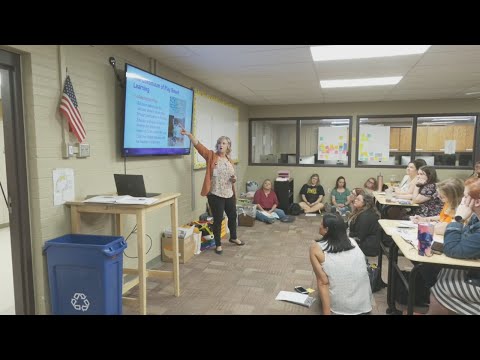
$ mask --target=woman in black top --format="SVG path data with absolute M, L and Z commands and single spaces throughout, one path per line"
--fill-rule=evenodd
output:
M 355 239 L 358 243 L 360 248 L 366 256 L 377 256 L 379 249 L 379 238 L 376 236 L 379 229 L 378 221 L 380 216 L 375 206 L 373 196 L 367 193 L 358 195 L 353 202 L 353 212 L 349 219 L 349 230 L 350 228 L 349 236 Z
M 309 213 L 320 212 L 324 207 L 322 200 L 325 194 L 323 188 L 320 184 L 319 175 L 314 173 L 310 178 L 308 183 L 303 185 L 300 191 L 300 193 L 302 200 L 299 204 L 305 213 Z

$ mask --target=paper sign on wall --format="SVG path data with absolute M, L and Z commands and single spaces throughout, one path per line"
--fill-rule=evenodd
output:
M 445 140 L 444 151 L 445 154 L 455 154 L 456 150 L 456 140 Z
M 69 168 L 59 168 L 53 170 L 53 177 L 54 199 L 54 204 L 55 206 L 63 204 L 68 201 L 73 201 L 75 197 L 74 186 L 74 176 L 73 169 Z

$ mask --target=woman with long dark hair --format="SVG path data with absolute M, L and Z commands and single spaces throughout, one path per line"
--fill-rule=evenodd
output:
M 414 190 L 412 197 L 412 203 L 420 205 L 414 209 L 415 215 L 418 215 L 422 217 L 429 217 L 439 215 L 443 207 L 443 203 L 439 196 L 436 186 L 438 180 L 435 168 L 431 166 L 422 166 L 418 171 L 416 187 Z
M 353 212 L 350 217 L 348 222 L 349 224 L 349 236 L 353 238 L 357 241 L 362 252 L 367 256 L 377 256 L 379 249 L 379 238 L 377 235 L 379 228 L 378 219 L 379 221 L 380 215 L 375 206 L 374 197 L 369 194 L 361 194 L 356 196 L 353 202 Z
M 372 293 L 364 255 L 354 240 L 348 237 L 346 231 L 346 225 L 342 217 L 338 214 L 325 213 L 318 232 L 324 237 L 313 243 L 310 248 L 310 259 L 316 278 L 323 315 L 338 314 L 353 315 L 367 313 L 372 309 L 371 303 Z

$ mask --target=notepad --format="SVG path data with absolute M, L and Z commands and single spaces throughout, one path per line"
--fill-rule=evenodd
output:
M 296 292 L 284 291 L 280 291 L 276 298 L 276 300 L 286 301 L 289 302 L 304 306 L 309 308 L 315 301 L 315 298 L 307 295 L 308 294 L 301 294 Z
M 120 204 L 127 205 L 125 204 L 138 205 L 149 205 L 154 203 L 159 200 L 156 198 L 134 197 L 127 195 L 118 196 L 108 195 L 101 195 L 99 196 L 95 196 L 90 198 L 83 201 L 85 203 L 97 203 L 116 204 Z

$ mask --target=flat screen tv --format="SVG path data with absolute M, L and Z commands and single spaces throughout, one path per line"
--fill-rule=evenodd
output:
M 125 104 L 122 149 L 123 157 L 136 156 L 167 155 L 190 155 L 190 140 L 185 136 L 181 135 L 180 131 L 183 127 L 190 133 L 192 128 L 193 100 L 194 94 L 193 90 L 160 77 L 140 69 L 130 64 L 126 64 Z

